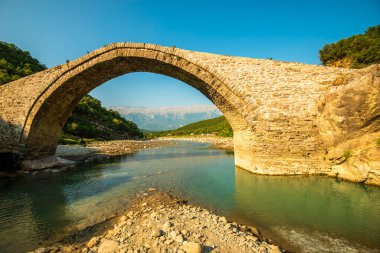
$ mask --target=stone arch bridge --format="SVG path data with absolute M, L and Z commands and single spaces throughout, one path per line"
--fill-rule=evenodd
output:
M 116 43 L 96 50 L 80 58 L 4 85 L 0 86 L 0 153 L 9 153 L 18 154 L 21 159 L 31 159 L 55 154 L 57 142 L 61 130 L 73 109 L 82 97 L 96 87 L 113 78 L 132 72 L 150 72 L 170 76 L 196 88 L 213 102 L 225 116 L 233 128 L 236 165 L 253 172 L 265 174 L 303 174 L 328 173 L 332 168 L 323 158 L 330 148 L 355 134 L 347 132 L 348 137 L 336 136 L 332 137 L 331 132 L 342 126 L 335 122 L 324 123 L 329 116 L 320 117 L 328 108 L 325 99 L 331 90 L 336 90 L 343 84 L 356 81 L 369 74 L 369 70 L 363 71 L 262 59 L 255 59 L 212 54 L 142 43 Z M 353 113 L 341 117 L 352 117 Z M 361 128 L 364 122 L 355 128 Z M 340 97 L 336 97 L 340 101 L 344 100 Z

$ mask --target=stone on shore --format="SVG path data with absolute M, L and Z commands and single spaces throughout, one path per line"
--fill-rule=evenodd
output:
M 198 244 L 200 243 L 190 242 L 185 243 L 187 244 L 183 244 L 182 249 L 187 253 L 202 253 L 202 245 Z
M 279 247 L 277 246 L 271 246 L 270 251 L 269 249 L 269 253 L 281 253 L 281 251 Z
M 152 231 L 152 236 L 155 237 L 160 237 L 162 233 L 160 229 L 156 228 L 155 227 Z
M 111 240 L 105 239 L 100 245 L 98 249 L 98 253 L 113 253 L 117 251 L 118 249 L 119 243 L 115 241 Z
M 87 247 L 90 248 L 91 248 L 98 244 L 99 240 L 99 238 L 95 237 L 91 238 L 91 240 L 87 243 Z

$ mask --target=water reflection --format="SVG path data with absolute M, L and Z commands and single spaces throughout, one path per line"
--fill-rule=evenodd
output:
M 278 176 L 274 177 L 258 175 L 254 176 L 243 170 L 236 168 L 235 172 L 236 188 L 236 207 L 247 220 L 264 228 L 270 236 L 288 241 L 296 249 L 302 248 L 302 252 L 341 252 L 344 248 L 344 252 L 370 252 L 370 249 L 361 249 L 362 246 L 352 245 L 359 241 L 370 248 L 380 248 L 380 192 L 378 188 L 345 182 L 337 182 L 333 179 L 314 176 Z M 321 240 L 316 244 L 315 240 L 309 240 L 317 237 Z M 301 235 L 310 239 L 302 240 Z M 300 239 L 304 243 L 299 243 Z
M 2 181 L 0 186 L 3 192 L 7 192 L 7 194 L 0 194 L 0 217 L 1 221 L 0 226 L 0 249 L 4 247 L 18 249 L 20 242 L 13 237 L 18 236 L 23 238 L 27 244 L 34 240 L 29 238 L 29 234 L 37 234 L 39 240 L 47 239 L 47 235 L 54 235 L 54 229 L 49 224 L 54 223 L 58 226 L 65 226 L 65 220 L 61 220 L 57 223 L 56 217 L 66 217 L 66 198 L 61 185 L 56 177 L 52 177 L 48 179 L 41 178 L 36 184 L 36 180 L 21 179 L 17 179 L 13 181 Z M 50 180 L 49 184 L 45 184 L 44 180 Z M 46 231 L 43 235 L 37 231 Z M 18 224 L 15 227 L 15 222 Z

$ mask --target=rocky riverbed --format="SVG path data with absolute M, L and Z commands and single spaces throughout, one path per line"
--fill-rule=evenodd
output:
M 156 148 L 175 145 L 174 143 L 166 140 L 157 140 L 122 140 L 102 141 L 92 142 L 85 146 L 79 146 L 59 145 L 57 149 L 57 156 L 76 161 L 86 161 L 106 159 L 111 157 L 120 156 L 131 154 L 140 150 L 152 148 Z
M 210 252 L 217 253 L 243 253 L 247 252 L 277 253 L 284 252 L 279 247 L 262 240 L 257 228 L 237 224 L 200 207 L 188 205 L 186 201 L 173 197 L 168 193 L 157 192 L 156 189 L 150 188 L 147 192 L 137 197 L 124 214 L 113 219 L 113 222 L 101 231 L 94 234 L 92 229 L 88 228 L 50 247 L 36 249 L 33 253 L 52 252 L 111 253 L 111 252 L 134 253 L 150 252 L 157 253 L 161 252 L 192 253 Z
M 189 136 L 183 137 L 179 136 L 177 137 L 173 136 L 175 137 L 161 137 L 157 139 L 159 140 L 174 141 L 187 141 L 204 143 L 208 143 L 212 144 L 211 148 L 216 148 L 228 150 L 233 151 L 233 138 L 231 137 L 226 137 L 206 136 Z

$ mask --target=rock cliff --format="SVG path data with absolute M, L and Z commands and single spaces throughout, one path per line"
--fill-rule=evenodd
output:
M 335 80 L 329 89 L 321 98 L 318 105 L 319 114 L 317 120 L 319 131 L 321 137 L 327 153 L 325 157 L 331 164 L 332 170 L 329 174 L 340 178 L 356 182 L 362 182 L 370 184 L 380 185 L 380 148 L 376 141 L 380 138 L 380 72 L 379 65 L 372 65 L 355 74 L 343 75 Z

